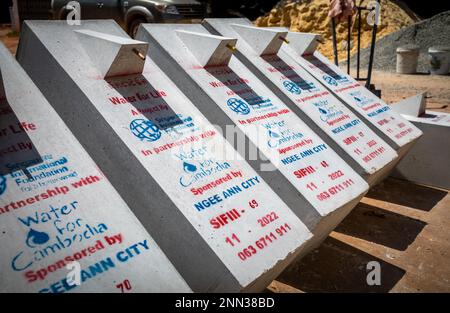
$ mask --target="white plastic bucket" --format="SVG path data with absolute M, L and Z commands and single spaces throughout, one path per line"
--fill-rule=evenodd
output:
M 417 72 L 418 59 L 419 55 L 419 48 L 416 46 L 406 46 L 402 47 L 398 47 L 396 51 L 397 55 L 396 72 L 400 74 L 413 74 Z
M 428 55 L 430 68 L 430 74 L 435 75 L 445 75 L 449 73 L 450 69 L 450 47 L 430 47 L 428 51 Z

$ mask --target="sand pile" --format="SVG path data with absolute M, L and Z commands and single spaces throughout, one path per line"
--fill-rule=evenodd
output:
M 331 59 L 333 55 L 332 42 L 332 33 L 328 16 L 329 8 L 329 0 L 287 0 L 279 2 L 267 15 L 258 18 L 255 22 L 256 25 L 264 27 L 271 26 L 282 26 L 289 27 L 291 31 L 308 32 L 318 33 L 322 35 L 325 43 L 320 46 L 319 50 L 325 55 Z M 414 24 L 417 19 L 411 12 L 403 9 L 391 0 L 381 0 L 381 23 L 378 27 L 377 39 L 410 25 Z M 338 47 L 340 60 L 344 60 L 346 56 L 347 22 L 342 22 L 337 25 L 337 33 Z M 361 48 L 369 47 L 371 41 L 372 27 L 366 22 L 367 12 L 363 12 L 362 25 Z M 357 31 L 356 16 L 354 16 L 353 21 L 351 49 L 353 54 L 357 48 L 356 41 Z M 357 5 L 366 6 L 371 1 L 367 0 L 362 1 L 356 0 Z

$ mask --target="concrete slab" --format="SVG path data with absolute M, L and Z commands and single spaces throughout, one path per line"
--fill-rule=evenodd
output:
M 22 134 L 26 134 L 40 160 L 37 164 L 36 157 L 24 161 L 30 154 L 21 150 L 10 150 L 8 160 L 0 156 L 0 162 L 8 168 L 9 172 L 0 174 L 0 239 L 1 243 L 0 258 L 0 292 L 121 292 L 121 284 L 126 292 L 190 292 L 189 287 L 129 208 L 23 70 L 4 46 L 0 43 L 0 68 L 3 93 L 0 103 L 0 126 L 2 130 L 1 143 L 8 142 L 18 146 L 24 144 Z M 81 285 L 70 284 L 78 275 L 73 271 L 78 267 L 65 268 L 74 261 L 79 263 Z M 18 120 L 20 126 L 11 124 L 11 120 Z
M 424 92 L 408 98 L 390 105 L 393 110 L 401 114 L 409 116 L 418 117 L 425 113 L 426 109 L 426 97 L 428 93 Z
M 17 56 L 20 62 L 100 167 L 193 290 L 200 292 L 262 291 L 303 249 L 311 235 L 308 229 L 257 173 L 236 152 L 205 117 L 179 90 L 152 60 L 152 56 L 147 57 L 142 74 L 121 76 L 104 79 L 103 70 L 90 56 L 89 50 L 102 51 L 103 41 L 95 41 L 89 46 L 83 45 L 76 31 L 100 32 L 102 37 L 120 37 L 132 45 L 136 44 L 114 21 L 83 21 L 80 26 L 69 26 L 64 22 L 44 21 L 28 22 L 24 25 Z M 124 62 L 141 62 L 129 53 L 131 59 Z
M 392 176 L 421 184 L 428 185 L 441 188 L 450 189 L 449 163 L 450 157 L 450 115 L 449 113 L 426 110 L 426 103 L 425 92 L 391 105 L 392 109 L 396 111 L 422 131 L 423 135 L 398 165 L 392 175 Z
M 349 109 L 335 97 L 310 74 L 296 63 L 286 52 L 281 50 L 282 44 L 286 41 L 287 31 L 249 26 L 246 20 L 229 18 L 231 19 L 205 19 L 202 24 L 214 34 L 238 38 L 236 57 L 244 64 L 295 113 L 315 132 L 329 145 L 371 185 L 377 184 L 382 179 L 388 176 L 390 171 L 396 162 L 397 156 L 396 152 Z
M 323 236 L 330 232 L 358 201 L 368 188 L 367 183 L 358 175 L 319 137 L 248 70 L 234 55 L 227 65 L 203 67 L 189 48 L 190 44 L 185 43 L 186 39 L 179 35 L 183 32 L 197 33 L 197 38 L 189 39 L 199 41 L 212 36 L 200 25 L 143 24 L 138 32 L 137 39 L 149 42 L 149 55 L 211 121 L 222 127 L 226 125 L 236 126 L 239 133 L 244 133 L 249 141 L 249 150 L 258 149 L 263 155 L 263 160 L 270 160 L 271 164 L 264 163 L 261 159 L 254 158 L 250 155 L 246 155 L 247 160 L 303 221 L 315 235 L 311 243 L 318 244 Z
M 311 34 L 288 32 L 287 40 L 291 41 L 289 45 L 285 45 L 281 48 L 294 59 L 301 66 L 317 79 L 356 114 L 371 127 L 373 131 L 395 149 L 398 155 L 400 160 L 421 136 L 422 132 L 399 114 L 391 110 L 387 104 L 368 90 L 362 86 L 354 79 L 332 63 L 318 51 L 315 51 L 319 35 L 312 36 Z

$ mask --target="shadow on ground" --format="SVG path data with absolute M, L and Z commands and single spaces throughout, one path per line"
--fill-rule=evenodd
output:
M 405 251 L 409 245 L 413 243 L 416 238 L 426 225 L 424 222 L 405 216 L 381 209 L 377 207 L 362 203 L 357 206 L 334 231 L 341 233 L 398 250 Z
M 431 188 L 424 186 L 414 184 L 410 182 L 389 178 L 384 181 L 370 190 L 366 197 L 412 208 L 424 211 L 429 211 L 448 194 L 446 191 Z
M 331 237 L 328 237 L 320 247 L 312 252 L 302 259 L 291 264 L 276 280 L 305 292 L 389 292 L 404 275 L 405 271 L 400 268 L 395 266 L 353 247 Z M 368 272 L 370 271 L 366 270 L 367 263 L 373 261 L 378 261 L 381 267 L 382 279 L 380 286 L 369 286 L 366 280 Z
M 418 260 L 412 261 L 410 257 L 426 261 L 429 256 L 431 263 L 441 264 L 442 258 L 438 257 L 436 261 L 428 254 L 432 251 L 427 249 L 427 255 L 415 247 L 411 250 L 411 245 L 417 242 L 418 238 L 425 239 L 423 229 L 429 225 L 422 220 L 413 218 L 406 214 L 414 210 L 406 210 L 404 215 L 380 208 L 376 200 L 422 211 L 427 216 L 433 212 L 439 214 L 439 210 L 433 210 L 438 204 L 442 207 L 448 192 L 419 185 L 396 179 L 389 178 L 371 190 L 366 197 L 365 203 L 359 203 L 351 213 L 338 226 L 335 231 L 346 235 L 345 239 L 339 240 L 334 237 L 328 237 L 319 248 L 310 253 L 302 259 L 292 263 L 276 280 L 282 284 L 275 284 L 277 292 L 294 292 L 298 290 L 305 292 L 376 292 L 383 293 L 395 290 L 418 290 L 424 286 L 430 290 L 436 287 L 429 287 L 429 281 L 434 282 L 435 278 L 429 275 L 421 278 L 412 285 L 403 279 L 408 273 L 402 268 L 409 268 L 412 263 L 415 267 Z M 354 239 L 362 239 L 369 244 L 373 243 L 380 246 L 372 251 L 376 255 L 385 252 L 385 248 L 397 249 L 401 255 L 408 256 L 395 266 L 364 251 Z M 366 281 L 368 272 L 367 264 L 372 261 L 379 262 L 381 269 L 381 286 L 369 286 Z M 436 255 L 443 252 L 437 251 L 432 252 Z M 417 275 L 414 271 L 410 271 L 412 276 Z M 441 216 L 445 222 L 446 216 Z M 430 225 L 435 220 L 431 219 Z

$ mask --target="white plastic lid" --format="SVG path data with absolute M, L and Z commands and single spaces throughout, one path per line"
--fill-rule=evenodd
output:
M 441 53 L 450 52 L 450 46 L 433 46 L 435 47 L 430 47 L 428 51 L 431 53 Z
M 415 45 L 407 45 L 399 47 L 396 49 L 397 53 L 419 53 L 419 47 Z

